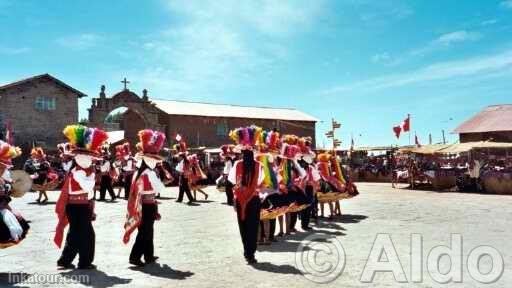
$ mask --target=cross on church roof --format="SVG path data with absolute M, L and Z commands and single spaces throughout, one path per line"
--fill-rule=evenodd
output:
M 127 80 L 126 77 L 125 77 L 123 81 L 120 82 L 124 84 L 124 90 L 129 90 L 127 88 L 127 84 L 131 82 Z

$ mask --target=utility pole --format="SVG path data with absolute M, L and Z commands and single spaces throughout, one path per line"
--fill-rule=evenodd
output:
M 443 144 L 446 144 L 445 133 L 444 128 L 442 131 Z

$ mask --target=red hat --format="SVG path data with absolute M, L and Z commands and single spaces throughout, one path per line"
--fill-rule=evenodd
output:
M 121 159 L 125 158 L 126 156 L 130 156 L 131 152 L 130 145 L 130 143 L 126 142 L 126 143 L 119 145 L 118 144 L 115 148 L 116 152 L 116 159 L 120 160 Z
M 220 147 L 221 151 L 220 155 L 222 158 L 229 157 L 235 157 L 237 153 L 235 145 L 229 144 L 225 144 Z
M 194 165 L 199 163 L 199 160 L 196 154 L 193 154 L 187 157 L 189 162 Z
M 164 133 L 156 131 L 150 129 L 146 129 L 138 132 L 138 134 L 140 141 L 137 145 L 138 150 L 141 155 L 150 157 L 155 158 L 160 160 L 164 158 L 159 155 L 159 153 L 163 147 L 165 143 L 166 137 Z
M 282 145 L 281 154 L 280 156 L 283 158 L 290 159 L 296 159 L 299 153 L 300 153 L 300 149 L 297 145 L 293 145 L 285 143 Z
M 185 140 L 180 136 L 177 144 L 174 145 L 173 148 L 176 152 L 177 150 L 178 155 L 188 155 L 187 146 L 187 144 Z
M 306 159 L 309 163 L 313 163 L 312 162 L 315 157 L 315 153 L 312 151 L 311 147 L 312 143 L 312 138 L 310 137 L 302 137 L 298 139 L 298 145 L 300 149 L 300 157 L 302 157 L 305 161 Z
M 12 167 L 12 159 L 16 158 L 22 154 L 21 149 L 18 147 L 11 146 L 11 145 L 5 142 L 0 140 L 0 165 L 3 165 L 9 168 Z
M 46 157 L 44 150 L 40 147 L 34 147 L 31 151 L 31 157 L 34 158 L 38 159 L 42 159 Z

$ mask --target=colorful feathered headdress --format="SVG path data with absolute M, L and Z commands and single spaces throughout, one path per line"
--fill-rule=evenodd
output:
M 120 160 L 125 158 L 126 157 L 131 155 L 130 143 L 127 142 L 120 145 L 118 145 L 115 147 L 116 153 L 116 159 Z
M 332 157 L 330 153 L 320 153 L 319 155 L 318 153 L 317 160 L 320 162 L 329 162 L 331 158 Z
M 140 141 L 137 145 L 138 151 L 139 149 L 139 154 L 161 160 L 163 158 L 159 154 L 163 147 L 165 143 L 166 137 L 164 133 L 157 131 L 149 129 L 145 129 L 138 132 L 139 140 Z
M 66 137 L 71 145 L 71 149 L 73 154 L 86 154 L 95 156 L 99 156 L 101 147 L 105 142 L 109 138 L 106 132 L 100 129 L 96 128 L 91 128 L 81 125 L 68 125 L 63 131 L 63 133 Z
M 301 157 L 308 163 L 312 163 L 314 158 L 315 158 L 315 154 L 312 150 L 311 148 L 312 142 L 312 138 L 310 137 L 302 137 L 298 139 L 298 145 L 300 149 L 300 157 Z
M 1 140 L 0 141 L 0 164 L 8 167 L 8 168 L 12 167 L 12 159 L 16 158 L 22 154 L 21 150 L 19 147 L 15 147 Z
M 258 148 L 261 153 L 270 153 L 275 155 L 279 154 L 280 150 L 280 133 L 274 130 L 270 131 L 264 130 L 260 135 L 260 137 L 257 142 Z
M 31 151 L 31 157 L 37 159 L 42 159 L 46 157 L 46 155 L 43 149 L 44 148 L 38 147 L 34 147 Z
M 251 126 L 238 128 L 230 131 L 229 136 L 236 144 L 238 148 L 242 150 L 249 149 L 253 149 L 258 143 L 258 139 L 261 139 L 262 128 L 254 125 Z

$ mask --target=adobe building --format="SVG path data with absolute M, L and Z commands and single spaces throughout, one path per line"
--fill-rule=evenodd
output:
M 309 136 L 315 139 L 315 126 L 317 119 L 300 111 L 293 109 L 243 106 L 203 103 L 182 101 L 150 99 L 147 90 L 143 90 L 141 97 L 127 88 L 125 82 L 125 89 L 107 98 L 105 86 L 102 86 L 98 97 L 92 99 L 92 105 L 89 109 L 89 125 L 100 127 L 108 131 L 124 130 L 125 137 L 132 145 L 137 142 L 137 131 L 144 128 L 156 129 L 165 132 L 168 140 L 168 144 L 172 144 L 177 133 L 186 139 L 189 147 L 217 147 L 230 142 L 228 135 L 230 130 L 239 127 L 254 124 L 267 129 L 277 128 L 283 134 L 295 134 L 301 136 Z M 124 108 L 124 114 L 113 122 L 106 121 L 113 110 Z
M 62 131 L 66 125 L 78 122 L 78 99 L 86 96 L 85 94 L 54 77 L 48 74 L 43 74 L 0 86 L 0 139 L 4 140 L 5 136 L 5 131 L 7 123 L 11 123 L 15 144 L 23 149 L 24 157 L 28 155 L 30 150 L 34 144 L 49 149 L 55 149 L 56 145 L 65 141 Z
M 512 142 L 512 104 L 504 104 L 502 105 L 498 105 L 488 106 L 479 113 L 461 124 L 453 131 L 459 134 L 460 143 L 478 141 L 508 142 Z

